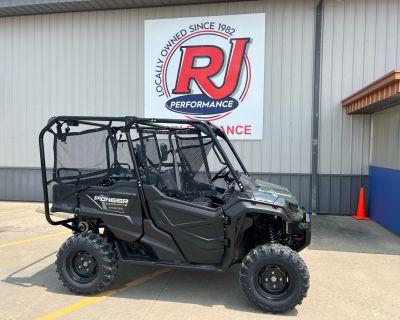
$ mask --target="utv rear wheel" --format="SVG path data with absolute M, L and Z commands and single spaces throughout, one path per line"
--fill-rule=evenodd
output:
M 309 286 L 309 272 L 304 262 L 297 253 L 288 247 L 278 244 L 272 244 L 270 245 L 261 245 L 249 252 L 242 262 L 240 272 L 240 283 L 243 291 L 251 302 L 253 302 L 257 307 L 266 312 L 279 313 L 292 309 L 297 305 L 301 303 L 304 297 L 306 297 Z
M 115 250 L 111 244 L 103 237 L 95 233 L 83 232 L 75 234 L 65 241 L 58 252 L 56 261 L 57 271 L 59 278 L 63 283 L 63 285 L 69 288 L 72 292 L 85 295 L 98 293 L 104 291 L 111 283 L 115 275 L 117 267 L 117 259 Z

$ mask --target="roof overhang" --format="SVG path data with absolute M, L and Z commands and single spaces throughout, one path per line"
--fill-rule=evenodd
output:
M 120 9 L 131 8 L 152 7 L 197 4 L 205 3 L 226 2 L 230 0 L 149 0 L 0 0 L 0 17 L 15 16 L 30 15 L 56 13 L 86 11 L 101 10 Z
M 342 102 L 342 106 L 345 107 L 348 114 L 363 114 L 376 112 L 400 104 L 400 69 L 396 69 L 368 85 L 346 98 Z

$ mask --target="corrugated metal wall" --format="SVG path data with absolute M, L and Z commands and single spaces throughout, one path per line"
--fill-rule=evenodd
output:
M 371 165 L 383 168 L 398 170 L 400 170 L 400 105 L 374 114 L 372 116 L 372 127 L 371 156 Z
M 99 0 L 101 1 L 93 0 L 0 0 L 0 16 L 18 16 L 35 14 L 54 13 L 68 12 L 81 11 L 100 10 L 128 8 L 151 7 L 190 4 L 217 2 L 225 2 L 231 0 Z
M 89 12 L 5 18 L 0 19 L 0 107 L 7 116 L 1 119 L 2 149 L 8 151 L 0 155 L 0 165 L 8 167 L 38 167 L 36 136 L 49 117 L 62 114 L 77 115 L 143 115 L 143 42 L 144 19 L 155 18 L 232 14 L 239 13 L 266 12 L 266 62 L 264 140 L 260 141 L 235 143 L 251 172 L 296 173 L 310 173 L 310 137 L 313 35 L 314 1 L 258 1 L 223 4 Z M 18 128 L 25 128 L 22 135 Z
M 290 187 L 305 205 L 309 206 L 313 53 L 315 1 L 279 1 L 269 0 L 172 7 L 86 12 L 6 18 L 0 18 L 0 110 L 4 116 L 0 120 L 0 179 L 5 182 L 0 189 L 0 199 L 37 199 L 36 191 L 28 191 L 37 185 L 38 154 L 37 149 L 37 133 L 50 116 L 64 114 L 89 115 L 143 115 L 143 67 L 144 19 L 260 12 L 266 12 L 266 27 L 264 141 L 234 142 L 250 171 Z M 341 100 L 363 86 L 400 65 L 400 43 L 399 39 L 400 9 L 399 1 L 343 1 L 325 0 L 323 26 L 319 164 L 319 212 L 350 213 L 355 208 L 359 186 L 367 184 L 368 164 L 370 145 L 371 117 L 367 115 L 348 116 L 341 107 Z
M 236 2 L 220 4 L 87 12 L 0 18 L 0 106 L 3 116 L 0 120 L 0 168 L 0 179 L 7 182 L 0 184 L 0 199 L 38 199 L 38 173 L 36 169 L 39 165 L 37 139 L 40 130 L 52 115 L 143 115 L 144 72 L 143 67 L 144 19 L 266 12 L 266 28 L 264 137 L 263 141 L 241 142 L 234 142 L 250 172 L 271 175 L 294 190 L 304 205 L 309 206 L 309 196 L 310 152 L 314 18 L 314 1 L 272 1 Z M 305 187 L 304 179 L 309 180 Z
M 368 175 L 368 168 L 371 115 L 357 115 L 349 116 L 341 106 L 341 100 L 400 65 L 400 2 L 396 0 L 375 0 L 343 1 L 325 0 L 324 5 L 323 45 L 320 128 L 320 154 L 319 173 L 327 174 Z
M 349 116 L 341 106 L 341 100 L 400 65 L 400 36 L 399 32 L 400 14 L 400 2 L 396 0 L 346 0 L 342 1 L 324 0 L 324 9 L 322 56 L 320 129 L 319 166 L 319 212 L 343 213 L 354 212 L 360 186 L 367 186 L 368 165 L 370 148 L 371 115 L 357 115 Z

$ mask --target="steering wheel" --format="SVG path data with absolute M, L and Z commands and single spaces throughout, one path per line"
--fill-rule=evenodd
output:
M 229 179 L 228 181 L 228 177 L 226 181 L 227 183 L 227 187 L 224 192 L 222 196 L 222 199 L 232 190 L 235 188 L 236 182 L 234 179 Z
M 225 165 L 212 177 L 211 181 L 213 182 L 218 179 L 222 178 L 226 181 L 227 186 L 223 193 L 222 194 L 218 196 L 214 195 L 209 196 L 210 199 L 216 204 L 220 206 L 224 204 L 224 199 L 226 195 L 230 193 L 230 191 L 234 189 L 236 184 L 236 182 L 234 178 L 229 178 L 230 171 L 226 169 L 229 167 Z
M 228 167 L 226 164 L 225 166 L 224 166 L 212 177 L 211 181 L 213 182 L 217 180 L 218 179 L 223 178 L 225 179 L 229 173 L 229 171 L 225 172 Z
M 235 187 L 236 183 L 235 179 L 229 177 L 230 171 L 226 169 L 229 167 L 226 165 L 225 165 L 217 172 L 211 180 L 213 182 L 218 179 L 223 178 L 227 184 L 227 187 L 224 192 L 222 198 L 231 190 Z

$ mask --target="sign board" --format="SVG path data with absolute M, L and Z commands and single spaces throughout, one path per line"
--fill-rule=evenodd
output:
M 212 122 L 226 132 L 231 139 L 262 139 L 263 119 L 265 14 L 252 14 L 149 20 L 145 20 L 145 117 L 170 118 L 185 118 Z

